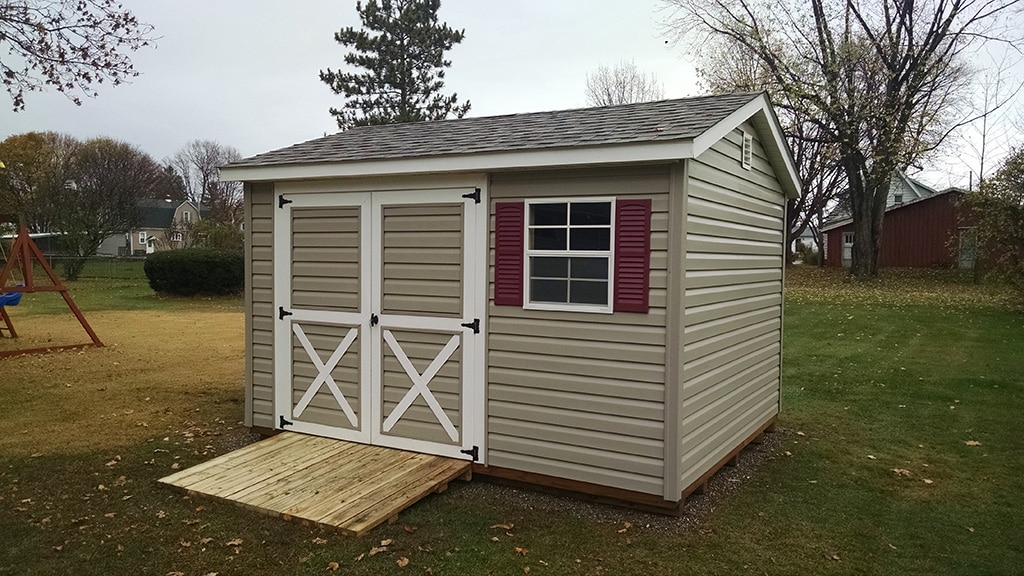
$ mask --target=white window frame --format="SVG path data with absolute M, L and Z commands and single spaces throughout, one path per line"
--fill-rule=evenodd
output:
M 180 231 L 176 231 L 172 233 L 171 241 L 174 242 L 182 242 L 183 240 L 183 236 L 181 232 Z
M 524 213 L 524 240 L 523 283 L 524 309 L 597 313 L 610 314 L 614 312 L 613 307 L 615 260 L 614 252 L 616 236 L 615 218 L 616 197 L 554 197 L 526 201 Z M 610 215 L 609 230 L 610 234 L 609 249 L 605 251 L 536 250 L 530 249 L 530 224 L 531 206 L 545 204 L 600 203 L 607 202 L 610 206 Z M 593 305 L 570 303 L 532 302 L 530 289 L 531 258 L 536 256 L 565 257 L 608 257 L 608 289 L 606 305 Z M 572 226 L 567 222 L 566 226 L 568 239 L 568 231 Z
M 186 210 L 182 212 L 182 218 L 184 223 L 190 223 L 192 214 L 190 211 Z
M 144 231 L 140 231 L 138 234 L 138 240 L 139 244 L 145 245 L 148 239 L 148 234 Z

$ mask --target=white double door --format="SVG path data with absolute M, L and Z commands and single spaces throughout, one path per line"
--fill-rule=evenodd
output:
M 487 210 L 477 189 L 447 189 L 328 193 L 279 193 L 274 218 L 275 419 L 277 428 L 464 459 L 480 459 L 483 439 L 483 371 Z

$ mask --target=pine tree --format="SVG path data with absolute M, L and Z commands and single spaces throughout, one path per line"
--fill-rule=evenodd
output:
M 343 94 L 347 99 L 342 109 L 330 108 L 341 129 L 360 126 L 444 119 L 450 115 L 461 118 L 470 110 L 470 102 L 458 103 L 457 94 L 445 95 L 441 93 L 445 71 L 452 63 L 444 58 L 444 53 L 464 38 L 464 30 L 454 30 L 445 23 L 438 24 L 437 14 L 441 0 L 370 0 L 365 4 L 356 2 L 363 29 L 347 27 L 335 33 L 335 41 L 352 50 L 345 57 L 345 64 L 362 71 L 349 72 L 328 70 L 320 72 L 320 78 L 337 94 Z

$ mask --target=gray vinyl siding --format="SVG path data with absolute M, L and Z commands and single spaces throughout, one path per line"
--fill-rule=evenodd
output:
M 663 479 L 666 286 L 669 171 L 667 165 L 638 168 L 493 175 L 488 191 L 493 201 L 583 196 L 652 198 L 651 308 L 649 314 L 621 313 L 608 314 L 538 310 L 488 305 L 487 431 L 488 464 L 652 494 L 662 494 Z M 489 280 L 493 295 L 494 257 L 492 235 Z M 493 234 L 493 202 L 490 228 Z
M 349 420 L 327 384 L 321 384 L 310 402 L 300 414 L 292 413 L 296 420 L 345 429 L 358 429 Z M 331 372 L 334 382 L 358 419 L 363 417 L 360 413 L 360 346 L 351 345 Z M 322 362 L 331 357 L 340 343 L 353 328 L 358 331 L 360 327 L 353 327 L 302 322 L 298 324 Z M 294 332 L 292 338 L 292 384 L 291 397 L 293 410 L 320 373 Z
M 461 444 L 462 364 L 462 343 L 429 383 L 428 388 L 458 433 L 457 442 L 451 439 L 421 394 L 420 394 L 386 434 L 446 444 Z M 439 333 L 396 329 L 391 331 L 400 346 L 418 372 L 423 373 L 453 336 L 449 333 Z M 382 390 L 383 412 L 385 418 L 393 412 L 399 403 L 412 387 L 411 380 L 386 341 L 382 346 L 383 357 Z
M 382 314 L 421 315 L 460 318 L 463 314 L 463 204 L 442 205 L 384 206 L 382 215 L 384 263 L 382 283 Z
M 247 370 L 247 406 L 246 423 L 251 426 L 274 428 L 273 312 L 273 215 L 274 189 L 272 184 L 252 184 L 250 193 L 245 195 L 246 220 L 247 280 L 246 301 L 247 316 L 246 336 L 251 358 Z
M 358 312 L 360 308 L 360 220 L 358 207 L 319 208 L 299 208 L 291 210 L 292 224 L 291 304 L 294 308 L 325 311 Z
M 752 126 L 746 124 L 741 127 L 754 137 L 752 170 L 742 169 L 740 159 L 742 137 L 738 128 L 695 159 L 689 161 L 685 223 L 682 333 L 679 360 L 682 378 L 678 395 L 680 418 L 679 430 L 680 484 L 685 489 L 778 413 L 780 385 L 784 227 L 784 195 Z

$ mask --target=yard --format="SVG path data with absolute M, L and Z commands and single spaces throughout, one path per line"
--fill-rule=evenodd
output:
M 1024 314 L 1013 296 L 996 286 L 978 286 L 949 273 L 892 273 L 870 287 L 845 282 L 840 272 L 798 268 L 788 272 L 782 417 L 766 443 L 743 455 L 741 466 L 715 477 L 711 496 L 696 497 L 682 518 L 666 518 L 478 482 L 455 484 L 362 538 L 347 538 L 216 502 L 186 497 L 156 485 L 155 479 L 253 440 L 242 425 L 242 313 L 239 299 L 161 299 L 152 294 L 137 267 L 95 263 L 71 291 L 107 347 L 0 360 L 0 575 L 17 574 L 326 574 L 1015 574 L 1024 566 L 1024 440 Z M 0 341 L 0 350 L 31 344 L 87 341 L 55 294 L 30 294 L 11 312 L 23 342 Z

